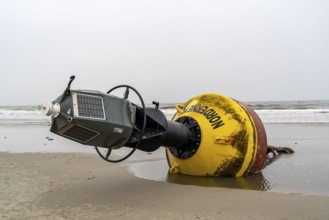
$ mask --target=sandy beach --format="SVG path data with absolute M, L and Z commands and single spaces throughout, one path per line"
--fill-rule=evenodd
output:
M 0 125 L 2 151 L 9 151 L 17 153 L 0 152 L 0 219 L 329 219 L 329 196 L 327 195 L 329 182 L 325 179 L 320 179 L 323 190 L 318 192 L 303 190 L 303 184 L 296 184 L 296 191 L 283 186 L 294 180 L 287 178 L 288 173 L 294 172 L 297 180 L 308 170 L 319 176 L 326 176 L 326 167 L 320 167 L 319 158 L 328 159 L 328 145 L 327 133 L 329 126 L 309 125 L 266 125 L 270 144 L 290 145 L 297 153 L 293 156 L 280 159 L 263 171 L 263 175 L 274 188 L 279 184 L 279 190 L 265 191 L 238 189 L 233 189 L 229 187 L 210 187 L 172 183 L 167 181 L 157 181 L 136 177 L 128 168 L 133 164 L 144 161 L 161 160 L 160 154 L 138 154 L 128 161 L 118 164 L 110 164 L 103 161 L 87 146 L 78 145 L 60 138 L 49 133 L 47 125 Z M 80 147 L 91 151 L 78 153 L 65 152 Z M 60 151 L 66 147 L 63 153 L 50 153 L 52 148 Z M 289 171 L 289 161 L 295 166 Z M 314 167 L 308 164 L 309 159 L 313 161 Z M 23 148 L 30 152 L 23 154 Z M 280 183 L 282 186 L 284 190 L 280 190 Z M 44 153 L 32 151 L 46 151 Z M 288 169 L 285 174 L 284 169 Z
M 109 165 L 102 161 L 98 157 L 87 154 L 73 154 L 65 153 L 43 154 L 39 153 L 15 154 L 1 153 L 0 214 L 2 219 L 145 219 L 290 219 L 329 219 L 329 197 L 288 194 L 229 189 L 225 188 L 203 187 L 164 183 L 137 178 L 127 172 L 123 164 Z

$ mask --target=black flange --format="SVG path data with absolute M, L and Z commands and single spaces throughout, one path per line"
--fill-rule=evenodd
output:
M 190 138 L 189 138 L 187 143 L 186 146 L 180 147 L 179 148 L 169 147 L 169 150 L 174 157 L 181 159 L 185 159 L 189 158 L 194 155 L 197 151 L 200 145 L 201 141 L 201 130 L 199 125 L 197 121 L 191 117 L 185 116 L 177 119 L 176 122 L 180 123 L 187 127 L 190 130 L 191 134 Z

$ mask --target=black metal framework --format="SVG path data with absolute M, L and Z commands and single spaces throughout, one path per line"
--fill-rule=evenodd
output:
M 120 159 L 116 160 L 109 159 L 110 156 L 112 151 L 112 148 L 106 148 L 107 150 L 106 154 L 104 155 L 101 153 L 98 146 L 95 146 L 96 151 L 101 158 L 108 162 L 114 163 L 121 162 L 125 160 L 131 156 L 138 148 L 141 142 L 145 132 L 146 126 L 146 114 L 144 100 L 136 89 L 128 85 L 121 85 L 114 87 L 107 92 L 107 94 L 109 94 L 113 91 L 119 88 L 126 88 L 126 90 L 124 94 L 124 99 L 128 99 L 129 93 L 129 89 L 133 90 L 136 93 L 140 100 L 142 105 L 142 107 L 143 117 L 142 115 L 143 120 L 141 132 L 137 142 L 129 153 L 124 157 Z

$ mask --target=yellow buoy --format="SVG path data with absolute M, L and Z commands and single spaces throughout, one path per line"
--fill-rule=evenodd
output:
M 230 176 L 237 177 L 261 171 L 264 167 L 268 151 L 274 153 L 279 152 L 294 153 L 288 148 L 268 147 L 265 129 L 260 119 L 254 111 L 246 105 L 231 98 L 218 94 L 206 94 L 197 96 L 191 99 L 184 104 L 176 106 L 177 111 L 172 121 L 168 121 L 164 113 L 159 109 L 159 102 L 153 102 L 156 108 L 146 108 L 141 94 L 134 88 L 128 85 L 120 85 L 111 89 L 106 93 L 90 90 L 71 90 L 70 88 L 75 76 L 71 76 L 68 84 L 62 95 L 52 102 L 46 102 L 39 106 L 45 115 L 51 116 L 52 122 L 50 131 L 61 136 L 85 145 L 94 146 L 99 156 L 107 162 L 116 163 L 127 159 L 137 150 L 152 152 L 161 147 L 166 147 L 166 153 L 170 173 L 179 173 L 197 176 Z M 110 158 L 112 150 L 120 149 L 122 147 L 127 147 L 131 149 L 128 154 L 119 159 Z M 141 106 L 136 105 L 128 100 L 130 90 L 134 92 L 140 100 Z M 125 89 L 123 99 L 109 93 L 121 88 Z
M 257 172 L 263 168 L 266 156 L 266 133 L 264 128 L 256 113 L 243 104 L 228 97 L 217 94 L 204 94 L 192 98 L 183 105 L 176 105 L 177 111 L 173 118 L 174 121 L 182 123 L 187 120 L 193 121 L 196 126 L 194 137 L 199 136 L 201 137 L 192 141 L 196 147 L 194 152 L 177 152 L 177 148 L 167 148 L 166 153 L 171 172 L 201 176 L 231 176 L 238 177 L 253 172 Z

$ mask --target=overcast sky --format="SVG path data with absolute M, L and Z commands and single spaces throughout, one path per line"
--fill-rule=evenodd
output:
M 329 100 L 329 0 L 311 0 L 216 0 L 212 1 L 204 0 L 114 0 L 58 0 L 54 1 L 40 0 L 0 0 L 0 105 L 36 105 L 45 100 L 53 100 L 62 93 L 66 86 L 70 75 L 75 74 L 77 78 L 72 85 L 72 89 L 91 89 L 105 92 L 118 84 L 128 84 L 136 88 L 148 103 L 154 100 L 164 103 L 184 102 L 196 95 L 204 93 L 220 93 L 242 101 L 295 100 Z

